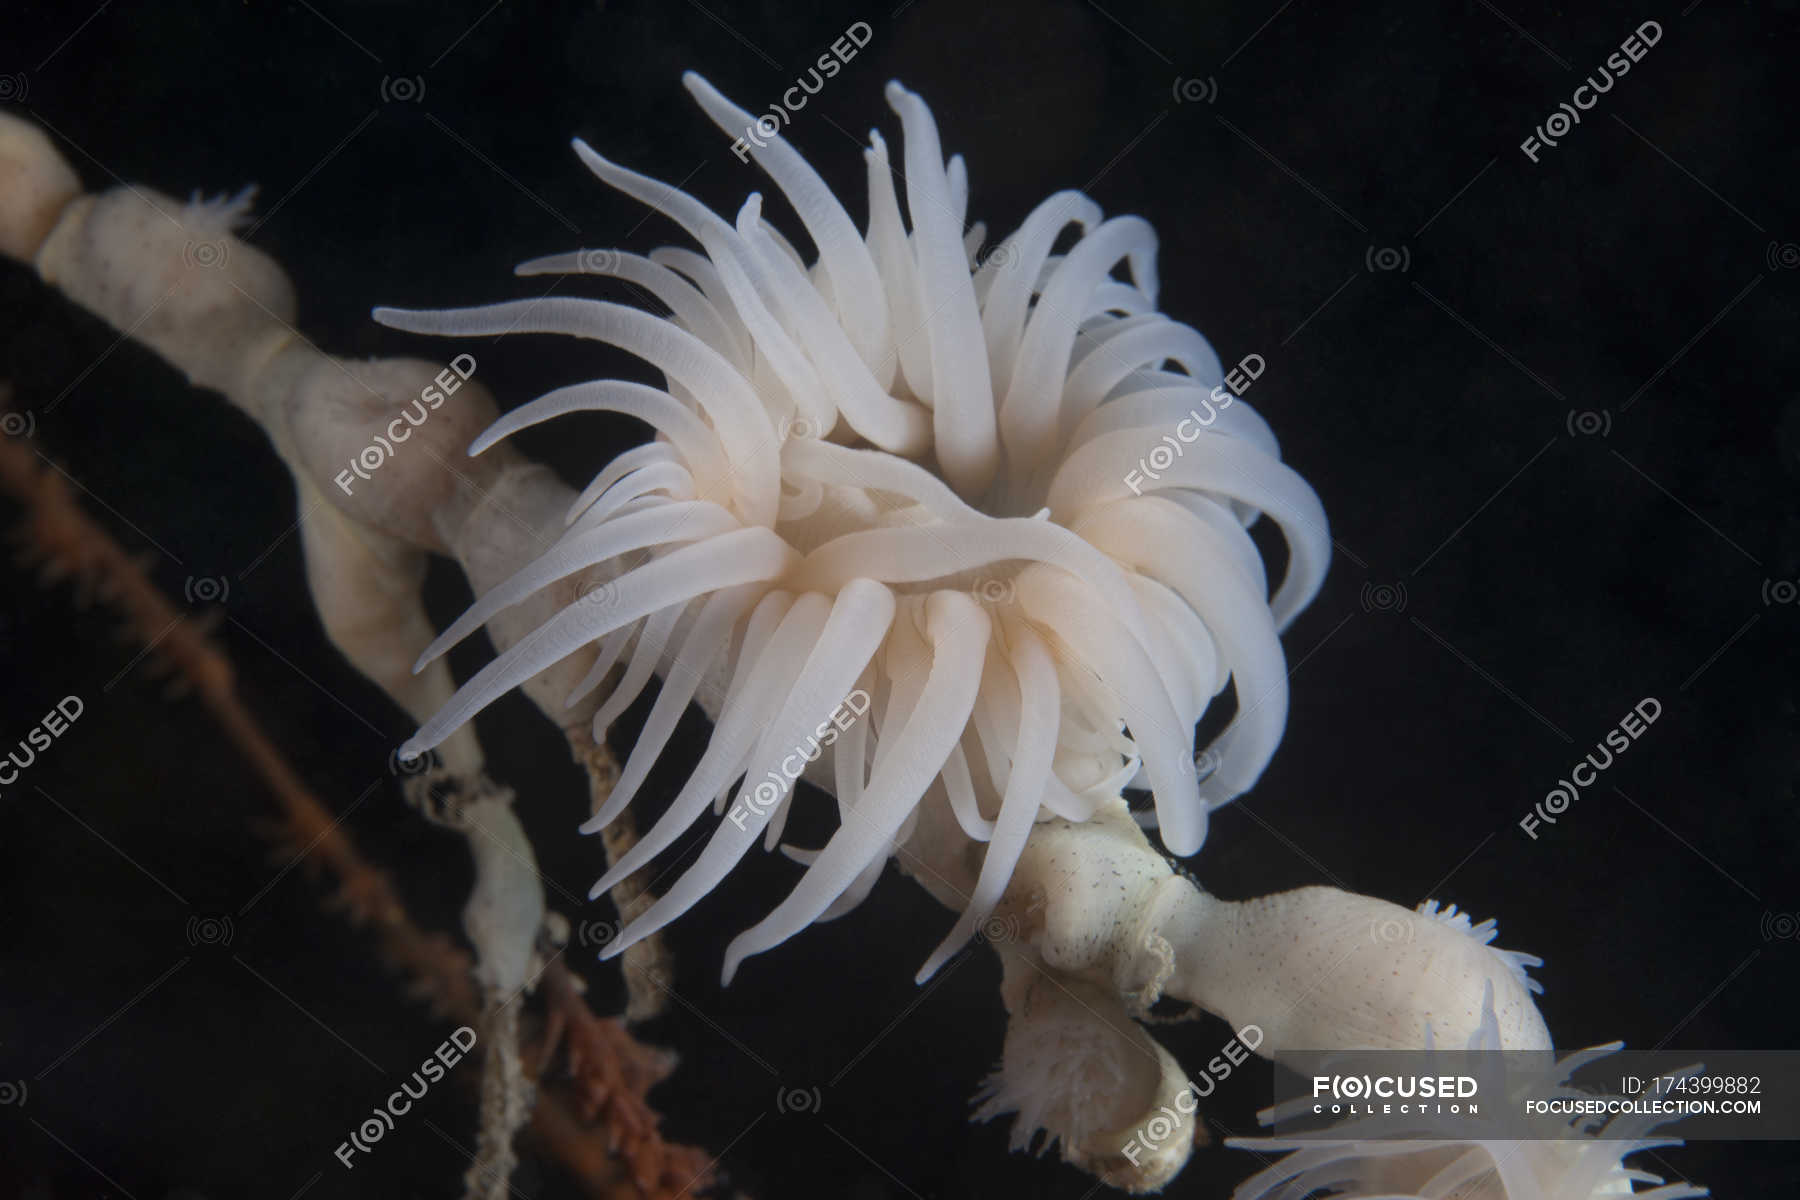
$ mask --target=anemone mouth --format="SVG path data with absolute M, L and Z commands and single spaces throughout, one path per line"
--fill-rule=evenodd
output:
M 664 388 L 604 379 L 561 388 L 507 413 L 470 447 L 475 454 L 517 431 L 577 410 L 625 413 L 649 424 L 655 439 L 607 462 L 569 509 L 567 527 L 546 552 L 482 596 L 424 652 L 421 667 L 506 608 L 573 577 L 593 584 L 466 682 L 402 749 L 427 751 L 504 693 L 578 652 L 595 658 L 570 702 L 617 676 L 593 719 L 598 734 L 659 675 L 658 699 L 610 797 L 584 831 L 602 828 L 628 804 L 704 682 L 717 681 L 712 741 L 658 824 L 595 885 L 596 894 L 643 866 L 712 807 L 723 816 L 699 860 L 607 949 L 613 955 L 694 905 L 760 837 L 775 846 L 794 796 L 796 749 L 823 742 L 808 777 L 827 779 L 841 822 L 823 849 L 788 853 L 807 867 L 791 896 L 727 950 L 726 978 L 740 960 L 859 903 L 927 804 L 942 805 L 985 854 L 968 906 L 923 973 L 964 944 L 998 902 L 1035 820 L 1086 820 L 1130 783 L 1151 790 L 1165 846 L 1181 855 L 1199 849 L 1209 811 L 1252 786 L 1284 728 L 1288 687 L 1278 633 L 1319 588 L 1331 551 L 1323 510 L 1248 402 L 1222 391 L 1220 359 L 1202 336 L 1156 311 L 1155 234 L 1139 217 L 1105 217 L 1078 191 L 1056 192 L 985 254 L 983 227 L 965 225 L 970 179 L 961 157 L 944 158 L 935 121 L 919 97 L 892 83 L 885 93 L 905 132 L 899 159 L 871 132 L 867 226 L 859 229 L 813 169 L 778 135 L 748 149 L 799 216 L 817 256 L 811 261 L 765 219 L 754 193 L 732 220 L 575 142 L 576 155 L 601 180 L 673 219 L 701 249 L 581 250 L 532 259 L 518 271 L 621 278 L 663 305 L 665 316 L 606 301 L 557 296 L 448 311 L 375 310 L 388 326 L 448 336 L 548 331 L 611 343 L 660 370 Z M 1240 711 L 1196 775 L 1193 730 L 1214 696 L 1234 686 Z M 1281 528 L 1290 553 L 1274 595 L 1248 526 L 1266 514 Z M 685 86 L 728 136 L 751 118 L 690 72 Z M 834 723 L 850 694 L 870 699 L 856 721 Z

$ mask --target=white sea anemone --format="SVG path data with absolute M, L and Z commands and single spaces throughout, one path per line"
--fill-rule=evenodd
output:
M 819 852 L 792 851 L 808 868 L 788 898 L 729 946 L 724 969 L 860 902 L 924 802 L 947 804 L 967 837 L 988 844 L 965 912 L 921 977 L 965 943 L 998 902 L 1034 820 L 1084 820 L 1136 782 L 1149 786 L 1166 848 L 1186 856 L 1202 845 L 1209 811 L 1250 788 L 1269 760 L 1286 722 L 1286 675 L 1277 633 L 1317 592 L 1331 551 L 1323 510 L 1250 406 L 1221 390 L 1222 364 L 1203 336 L 1155 311 L 1154 231 L 1136 216 L 1107 219 L 1086 195 L 1059 191 L 986 256 L 979 225 L 964 233 L 969 177 L 960 156 L 944 160 L 934 119 L 918 96 L 891 82 L 885 92 L 906 137 L 899 167 L 875 132 L 865 153 L 871 197 L 866 236 L 799 153 L 778 137 L 748 148 L 797 213 L 819 255 L 812 267 L 748 197 L 733 225 L 684 193 L 609 162 L 577 139 L 574 150 L 600 179 L 671 217 L 705 250 L 579 251 L 526 262 L 518 272 L 603 274 L 631 282 L 671 310 L 667 317 L 596 299 L 540 298 L 451 311 L 376 310 L 377 320 L 404 330 L 450 335 L 553 331 L 621 346 L 663 372 L 666 388 L 603 380 L 558 389 L 506 415 L 470 448 L 577 409 L 629 413 L 655 428 L 656 440 L 614 458 L 579 498 L 553 547 L 479 600 L 424 653 L 428 663 L 505 608 L 576 572 L 602 585 L 480 670 L 403 748 L 408 757 L 429 749 L 505 692 L 596 641 L 600 654 L 577 697 L 626 664 L 594 721 L 599 734 L 659 672 L 665 683 L 612 795 L 583 831 L 604 827 L 629 803 L 705 678 L 724 681 L 711 742 L 662 819 L 594 886 L 596 896 L 645 864 L 745 780 L 732 810 L 684 876 L 607 948 L 610 956 L 684 912 L 717 884 L 764 830 L 775 844 L 804 763 L 835 792 L 841 824 Z M 1285 576 L 1272 596 L 1248 527 L 1263 512 L 1275 519 L 1289 546 Z M 1195 771 L 1195 723 L 1230 681 L 1239 713 Z M 684 81 L 709 117 L 730 135 L 754 120 L 690 72 Z M 869 697 L 867 717 L 832 724 L 849 695 Z M 894 179 L 902 179 L 910 222 L 903 222 Z

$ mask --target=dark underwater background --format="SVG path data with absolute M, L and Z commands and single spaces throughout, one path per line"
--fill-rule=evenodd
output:
M 1800 292 L 1792 3 L 1453 3 L 903 4 L 244 3 L 13 3 L 0 18 L 0 100 L 45 125 L 91 190 L 135 181 L 181 197 L 260 184 L 255 237 L 293 276 L 306 335 L 339 356 L 451 355 L 451 345 L 377 327 L 371 306 L 451 306 L 538 294 L 513 264 L 582 245 L 647 251 L 682 235 L 581 169 L 570 136 L 732 214 L 753 188 L 796 242 L 798 225 L 758 171 L 740 164 L 679 84 L 690 67 L 759 112 L 856 21 L 869 44 L 797 114 L 788 135 L 863 222 L 866 129 L 899 139 L 881 87 L 896 77 L 924 95 L 996 241 L 1051 192 L 1072 186 L 1160 231 L 1161 309 L 1205 333 L 1227 363 L 1254 352 L 1268 365 L 1247 396 L 1323 500 L 1339 550 L 1323 592 L 1286 634 L 1293 702 L 1285 743 L 1256 789 L 1216 815 L 1192 873 L 1228 899 L 1326 882 L 1412 905 L 1430 897 L 1500 921 L 1499 945 L 1543 956 L 1541 1006 L 1559 1047 L 1792 1050 L 1800 970 L 1799 712 L 1800 414 L 1794 387 Z M 8 561 L 0 609 L 1 747 L 72 693 L 86 712 L 0 799 L 0 1077 L 25 1095 L 0 1109 L 0 1193 L 36 1197 L 442 1197 L 456 1194 L 475 1115 L 469 1093 L 442 1087 L 351 1173 L 331 1153 L 384 1088 L 361 1054 L 410 1065 L 445 1038 L 298 870 L 284 876 L 256 827 L 275 813 L 265 788 L 194 700 L 168 700 L 110 613 Z M 970 954 L 922 990 L 910 978 L 952 918 L 893 869 L 857 911 L 747 963 L 729 990 L 717 982 L 723 945 L 783 895 L 799 868 L 757 855 L 670 932 L 679 1002 L 642 1033 L 682 1057 L 653 1099 L 669 1136 L 711 1149 L 731 1185 L 755 1196 L 1087 1198 L 1093 1180 L 1055 1161 L 1008 1154 L 1005 1124 L 967 1125 L 969 1098 L 999 1056 L 1003 1024 L 994 956 Z M 261 433 L 229 406 L 11 264 L 0 265 L 0 365 L 37 450 L 78 481 L 86 504 L 179 603 L 205 581 L 244 702 L 429 927 L 455 931 L 471 873 L 464 844 L 406 809 L 387 762 L 411 725 L 326 642 L 305 590 L 292 485 Z M 492 772 L 514 788 L 556 906 L 576 921 L 610 919 L 608 906 L 576 903 L 602 868 L 599 842 L 577 836 L 586 790 L 557 733 L 517 694 L 479 720 Z M 481 379 L 507 407 L 576 379 L 645 369 L 593 344 L 524 336 L 479 348 Z M 1777 1143 L 1708 1143 L 1657 1152 L 1637 1165 L 1748 1198 L 1800 1193 L 1800 1151 Z M 579 486 L 640 433 L 629 420 L 591 416 L 525 434 L 520 445 Z M 1531 838 L 1518 823 L 1644 697 L 1662 715 L 1564 814 Z M 1535 163 L 1520 144 L 1647 20 L 1660 39 Z M 1202 1146 L 1168 1195 L 1221 1198 L 1259 1160 Z M 1244 1078 L 1208 1102 L 1213 1139 L 1253 1132 L 1262 1087 Z M 1210 1018 L 1155 1031 L 1192 1071 L 1231 1035 Z M 526 1147 L 515 1195 L 576 1196 L 557 1165 Z M 707 732 L 692 714 L 640 817 L 665 801 Z M 617 969 L 572 952 L 602 1012 L 623 1003 Z M 439 564 L 428 597 L 440 623 L 468 601 L 460 576 Z M 819 1088 L 816 1113 L 779 1112 L 778 1091 Z M 464 679 L 491 653 L 477 637 L 451 657 Z M 623 750 L 648 711 L 645 696 L 612 731 Z M 828 825 L 797 816 L 792 837 L 815 845 Z M 226 920 L 230 937 L 195 938 L 196 922 Z

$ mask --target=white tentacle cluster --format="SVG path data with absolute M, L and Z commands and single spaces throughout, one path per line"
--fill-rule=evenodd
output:
M 745 781 L 697 863 L 607 950 L 615 954 L 704 897 L 762 834 L 778 841 L 802 764 L 833 785 L 841 824 L 820 851 L 790 850 L 807 870 L 788 898 L 729 947 L 725 969 L 859 903 L 924 803 L 943 803 L 986 856 L 961 920 L 921 973 L 927 975 L 967 940 L 999 900 L 1035 820 L 1086 820 L 1135 782 L 1151 789 L 1165 846 L 1184 855 L 1202 845 L 1209 812 L 1252 786 L 1285 726 L 1287 693 L 1279 630 L 1317 592 L 1331 552 L 1323 510 L 1248 404 L 1211 401 L 1224 373 L 1204 337 L 1156 312 L 1155 235 L 1141 218 L 1110 218 L 1078 192 L 1056 193 L 985 256 L 980 225 L 965 233 L 969 177 L 960 157 L 944 158 L 934 120 L 921 99 L 893 83 L 886 90 L 906 137 L 900 164 L 874 132 L 865 154 L 871 200 L 864 233 L 801 155 L 778 137 L 751 151 L 797 214 L 818 253 L 813 265 L 765 219 L 754 193 L 730 222 L 682 192 L 609 162 L 577 139 L 574 149 L 596 176 L 674 219 L 704 250 L 579 251 L 526 262 L 518 272 L 611 275 L 657 298 L 667 316 L 595 299 L 533 299 L 453 311 L 376 310 L 386 325 L 440 335 L 556 332 L 618 345 L 661 371 L 664 387 L 603 380 L 561 388 L 506 415 L 470 448 L 476 454 L 515 431 L 575 410 L 626 413 L 651 425 L 656 439 L 608 463 L 569 511 L 567 530 L 538 560 L 480 598 L 420 659 L 427 664 L 499 612 L 563 578 L 586 572 L 586 594 L 485 667 L 405 745 L 408 756 L 431 748 L 508 690 L 593 643 L 600 652 L 577 697 L 623 669 L 595 719 L 599 733 L 660 673 L 665 682 L 613 796 L 584 830 L 602 828 L 629 803 L 704 680 L 723 680 L 712 741 L 660 822 L 595 885 L 597 895 L 650 860 Z M 1192 738 L 1198 718 L 1229 682 L 1240 711 L 1198 775 Z M 1274 595 L 1246 527 L 1266 512 L 1289 544 L 1288 568 Z M 686 87 L 724 131 L 742 129 L 752 118 L 691 73 Z M 1156 479 L 1128 482 L 1138 462 L 1179 425 L 1182 451 Z M 833 721 L 854 695 L 868 697 L 866 717 Z

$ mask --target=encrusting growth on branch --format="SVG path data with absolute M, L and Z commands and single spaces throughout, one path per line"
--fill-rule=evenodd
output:
M 654 935 L 630 946 L 621 957 L 627 991 L 626 1023 L 637 1024 L 660 1015 L 666 1006 L 665 990 L 674 971 L 664 938 Z M 596 743 L 588 727 L 571 727 L 565 731 L 574 759 L 583 766 L 589 781 L 591 811 L 598 812 L 610 795 L 619 777 L 619 763 L 604 741 Z M 634 875 L 623 880 L 608 893 L 618 911 L 621 925 L 633 920 L 655 903 L 656 897 L 644 880 Z M 602 832 L 608 864 L 616 863 L 637 842 L 637 829 L 630 813 L 623 814 Z

